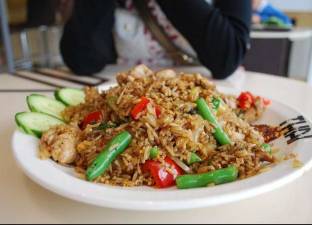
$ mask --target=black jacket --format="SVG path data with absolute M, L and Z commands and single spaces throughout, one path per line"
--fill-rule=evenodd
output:
M 249 40 L 249 33 L 251 14 L 251 0 L 215 0 L 214 7 L 204 0 L 156 0 L 168 18 L 173 24 L 190 43 L 196 52 L 202 64 L 212 71 L 215 78 L 224 78 L 231 74 L 241 63 L 246 53 Z M 114 63 L 117 59 L 112 32 L 114 21 L 114 11 L 116 7 L 116 0 L 76 0 L 72 17 L 65 26 L 61 42 L 61 52 L 64 60 L 68 67 L 78 74 L 93 74 L 100 71 L 109 63 Z

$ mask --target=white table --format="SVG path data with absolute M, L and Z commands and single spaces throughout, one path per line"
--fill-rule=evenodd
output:
M 6 75 L 0 75 L 0 101 L 1 106 L 0 125 L 0 223 L 250 223 L 312 223 L 312 171 L 306 174 L 295 182 L 277 190 L 251 199 L 216 207 L 177 212 L 146 212 L 124 211 L 91 206 L 69 200 L 54 194 L 42 188 L 27 178 L 17 166 L 11 152 L 11 136 L 15 128 L 14 119 L 15 112 L 26 110 L 25 97 L 30 93 L 1 92 L 2 89 L 31 88 L 52 89 L 48 86 Z M 220 82 L 224 85 L 245 90 L 249 90 L 287 103 L 298 109 L 312 119 L 312 87 L 302 82 L 255 73 L 239 72 L 229 80 Z M 199 68 L 192 68 L 196 71 L 203 71 Z M 115 70 L 111 67 L 110 71 Z

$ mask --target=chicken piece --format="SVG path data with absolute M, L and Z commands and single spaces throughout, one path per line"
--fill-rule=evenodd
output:
M 255 100 L 254 105 L 245 112 L 244 119 L 249 122 L 254 122 L 261 118 L 263 114 L 265 111 L 266 107 L 263 103 L 262 99 L 259 97 L 258 96 Z
M 141 77 L 148 76 L 153 74 L 153 71 L 146 66 L 147 65 L 142 64 L 137 66 L 136 66 L 132 69 L 129 71 L 129 75 L 136 77 Z
M 64 164 L 70 164 L 74 162 L 77 154 L 76 150 L 76 146 L 79 139 L 80 133 L 81 131 L 76 127 L 68 125 L 60 125 L 50 129 L 44 133 L 40 141 L 39 147 L 40 151 L 40 158 L 44 159 L 51 158 L 55 161 Z
M 177 75 L 175 71 L 171 69 L 163 69 L 165 70 L 161 70 L 156 73 L 156 76 L 161 79 L 171 79 L 176 77 Z
M 143 64 L 136 66 L 127 72 L 119 73 L 116 78 L 119 85 L 121 86 L 128 83 L 133 81 L 136 79 L 141 78 L 147 76 L 149 76 L 153 74 L 153 71 Z

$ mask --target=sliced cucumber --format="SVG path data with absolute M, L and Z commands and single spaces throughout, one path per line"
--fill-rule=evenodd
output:
M 83 90 L 71 88 L 62 88 L 64 89 L 60 89 L 55 92 L 55 98 L 60 101 L 64 103 L 67 106 L 73 106 L 78 105 L 84 102 L 85 100 L 85 94 Z
M 51 99 L 42 95 L 35 94 L 31 94 L 33 95 L 27 96 L 27 103 L 29 108 L 32 112 L 36 112 L 48 114 L 57 118 L 62 119 L 61 112 L 65 110 L 66 106 L 61 102 L 53 99 Z
M 46 131 L 53 126 L 63 124 L 65 123 L 61 120 L 57 119 L 57 118 L 46 114 L 35 112 L 20 112 L 22 113 L 17 113 L 15 116 L 15 120 L 18 127 L 27 134 L 29 134 L 39 138 L 43 135 L 41 134 Z

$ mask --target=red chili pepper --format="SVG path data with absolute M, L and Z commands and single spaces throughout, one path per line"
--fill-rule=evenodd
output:
M 81 129 L 85 129 L 86 128 L 88 124 L 93 124 L 101 122 L 103 120 L 103 116 L 101 111 L 96 111 L 91 113 L 86 116 L 85 117 L 81 124 Z
M 161 110 L 160 106 L 156 105 L 155 106 L 155 111 L 157 118 L 159 118 L 161 114 Z
M 140 113 L 144 111 L 145 110 L 147 106 L 150 101 L 150 100 L 145 97 L 142 97 L 140 102 L 136 105 L 135 105 L 130 114 L 131 114 L 131 117 L 135 120 L 137 120 L 139 117 Z
M 238 103 L 238 107 L 244 110 L 246 110 L 250 108 L 254 103 L 254 96 L 249 92 L 242 92 L 238 98 L 237 97 Z
M 238 107 L 244 110 L 246 110 L 253 106 L 258 99 L 260 99 L 262 102 L 264 106 L 268 106 L 272 103 L 269 99 L 258 96 L 257 97 L 253 96 L 254 95 L 249 92 L 242 92 L 238 98 L 237 99 L 238 103 Z
M 152 160 L 147 160 L 143 166 L 143 171 L 145 172 L 149 172 L 153 178 L 158 188 L 166 188 L 175 185 L 175 180 L 178 175 L 182 175 L 183 173 L 182 169 L 172 160 L 168 157 L 167 158 L 166 156 L 165 161 L 166 164 L 164 168 L 160 162 Z M 169 170 L 171 171 L 169 173 L 168 169 Z

